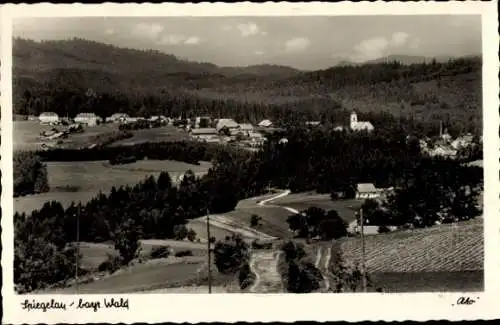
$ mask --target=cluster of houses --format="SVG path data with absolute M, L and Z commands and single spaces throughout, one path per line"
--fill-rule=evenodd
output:
M 193 125 L 187 125 L 186 128 L 192 138 L 199 141 L 217 143 L 225 143 L 237 141 L 241 144 L 246 145 L 253 148 L 261 146 L 266 140 L 265 136 L 258 129 L 272 128 L 273 124 L 270 120 L 264 120 L 258 123 L 257 127 L 249 123 L 238 123 L 232 119 L 228 118 L 224 118 L 212 120 L 210 117 L 196 117 Z
M 432 140 L 428 138 L 419 140 L 422 152 L 430 156 L 439 156 L 451 158 L 456 158 L 459 151 L 462 149 L 471 148 L 474 144 L 474 136 L 471 134 L 467 134 L 454 139 L 446 132 L 441 134 L 439 138 L 435 140 Z
M 32 116 L 28 117 L 29 120 L 39 120 L 40 123 L 44 125 L 50 125 L 69 124 L 73 123 L 80 124 L 88 126 L 95 126 L 104 123 L 131 123 L 136 122 L 140 120 L 146 120 L 154 122 L 162 122 L 165 124 L 172 123 L 172 119 L 166 117 L 161 115 L 157 116 L 152 116 L 148 119 L 141 117 L 131 117 L 125 113 L 116 113 L 108 117 L 104 120 L 99 116 L 94 113 L 86 112 L 77 114 L 73 119 L 59 117 L 59 115 L 53 112 L 42 112 L 38 117 Z

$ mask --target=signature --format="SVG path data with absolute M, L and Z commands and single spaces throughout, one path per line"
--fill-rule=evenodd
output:
M 479 299 L 479 297 L 476 297 L 476 299 L 470 298 L 472 297 L 466 297 L 462 296 L 457 299 L 456 303 L 452 304 L 452 306 L 465 305 L 472 305 L 476 303 Z

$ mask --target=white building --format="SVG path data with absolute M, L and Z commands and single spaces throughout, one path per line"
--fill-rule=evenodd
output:
M 89 126 L 95 126 L 101 122 L 103 120 L 94 113 L 80 113 L 74 118 L 74 122 L 80 124 L 85 124 Z
M 225 128 L 229 129 L 229 131 L 238 129 L 239 127 L 238 123 L 237 123 L 232 119 L 227 119 L 223 118 L 225 119 L 220 119 L 217 121 L 216 128 L 217 132 L 220 132 L 221 129 Z
M 366 131 L 370 132 L 374 130 L 374 128 L 372 124 L 368 121 L 358 121 L 356 112 L 352 112 L 350 118 L 350 127 L 352 131 Z
M 213 128 L 200 128 L 194 129 L 194 128 L 189 131 L 192 137 L 196 139 L 196 140 L 208 142 L 220 142 L 217 130 Z
M 383 191 L 384 190 L 378 189 L 371 183 L 359 183 L 361 184 L 357 184 L 356 199 L 372 199 L 380 197 Z
M 42 113 L 41 113 L 38 119 L 39 119 L 40 123 L 44 124 L 57 123 L 59 122 L 59 117 L 56 113 L 52 112 L 44 112 Z
M 117 113 L 113 114 L 109 117 L 106 118 L 106 122 L 110 122 L 114 123 L 121 122 L 125 122 L 129 117 L 129 115 L 124 113 Z
M 260 127 L 271 127 L 273 124 L 270 120 L 266 119 L 264 120 L 263 120 L 257 125 Z

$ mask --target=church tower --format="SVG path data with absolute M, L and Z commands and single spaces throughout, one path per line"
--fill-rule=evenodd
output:
M 358 121 L 357 119 L 357 115 L 356 112 L 353 111 L 350 116 L 350 128 L 353 129 L 354 129 Z

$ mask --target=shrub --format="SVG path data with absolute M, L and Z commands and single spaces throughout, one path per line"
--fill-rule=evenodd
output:
M 378 227 L 378 233 L 386 233 L 390 232 L 390 230 L 386 225 L 382 225 Z
M 250 226 L 254 228 L 258 226 L 259 226 L 259 222 L 260 222 L 262 218 L 257 215 L 253 214 L 250 219 Z
M 123 263 L 122 262 L 120 257 L 121 256 L 108 254 L 106 260 L 99 264 L 98 268 L 97 268 L 99 272 L 106 272 L 113 273 L 119 269 Z
M 197 235 L 195 231 L 193 229 L 189 229 L 187 232 L 187 237 L 189 241 L 194 242 L 196 239 L 196 235 Z
M 171 248 L 168 246 L 163 246 L 161 247 L 157 247 L 153 248 L 150 254 L 150 257 L 153 259 L 166 258 L 170 255 L 171 251 Z
M 193 254 L 191 250 L 181 250 L 183 251 L 179 251 L 175 253 L 175 256 L 178 257 L 193 256 Z
M 220 241 L 216 243 L 214 250 L 214 258 L 215 264 L 219 272 L 223 274 L 234 274 L 239 271 L 244 264 L 248 262 L 249 256 L 249 249 L 248 245 L 244 242 L 241 236 L 233 234 L 231 237 L 227 237 L 224 241 Z
M 183 240 L 187 237 L 188 233 L 188 231 L 185 225 L 181 224 L 182 225 L 177 225 L 173 227 L 174 236 L 175 240 Z
M 253 284 L 256 278 L 256 275 L 252 272 L 248 263 L 245 263 L 241 268 L 239 272 L 238 278 L 240 286 L 240 289 L 244 290 L 252 284 Z

